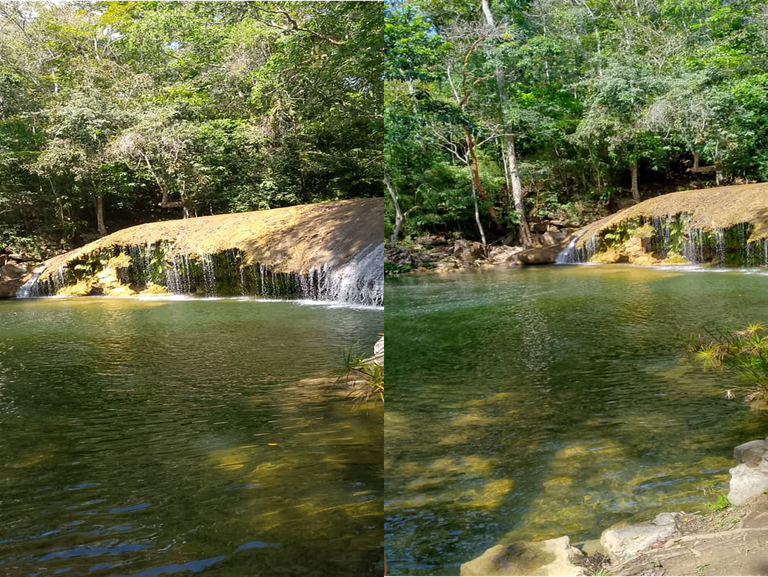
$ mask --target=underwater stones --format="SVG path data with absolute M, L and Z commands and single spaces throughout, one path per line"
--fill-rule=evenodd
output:
M 517 575 L 524 576 L 528 575 L 547 576 L 578 576 L 586 574 L 584 568 L 574 562 L 582 555 L 580 551 L 570 545 L 569 537 L 562 537 L 540 542 L 523 542 L 510 545 L 497 545 L 489 549 L 479 557 L 461 565 L 460 576 L 504 576 Z
M 600 541 L 603 547 L 613 556 L 617 558 L 623 558 L 632 556 L 649 548 L 659 541 L 664 541 L 673 535 L 676 529 L 676 513 L 661 513 L 653 521 L 644 523 L 612 527 L 603 532 Z
M 768 488 L 768 439 L 753 441 L 740 445 L 734 449 L 734 457 L 740 464 L 730 470 L 731 477 L 728 499 L 733 505 L 741 505 L 755 497 L 763 494 Z

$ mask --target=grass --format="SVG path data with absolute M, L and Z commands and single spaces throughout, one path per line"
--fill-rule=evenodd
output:
M 707 503 L 706 506 L 713 512 L 718 512 L 727 509 L 731 506 L 726 495 L 719 495 L 715 503 Z
M 703 577 L 704 572 L 709 566 L 709 564 L 699 564 L 698 566 L 697 564 L 695 571 L 697 576 L 701 577 L 702 575 Z

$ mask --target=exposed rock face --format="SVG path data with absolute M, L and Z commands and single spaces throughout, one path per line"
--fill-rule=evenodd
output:
M 158 286 L 179 294 L 199 293 L 212 296 L 253 294 L 274 297 L 296 297 L 320 300 L 337 300 L 370 305 L 383 305 L 383 198 L 373 198 L 296 206 L 270 210 L 149 223 L 122 230 L 47 261 L 32 296 L 41 296 L 74 290 L 86 294 L 130 294 L 116 285 L 128 285 L 135 291 L 156 291 Z
M 728 500 L 735 505 L 741 505 L 762 494 L 768 489 L 768 439 L 766 440 L 757 440 L 742 444 L 734 449 L 734 457 L 740 464 L 730 470 L 731 476 Z
M 679 513 L 661 513 L 652 522 L 612 527 L 603 532 L 600 541 L 605 550 L 613 557 L 619 559 L 632 556 L 651 547 L 655 544 L 663 542 L 674 534 L 676 529 L 676 519 Z
M 586 574 L 584 568 L 574 562 L 582 555 L 579 550 L 571 547 L 568 536 L 558 538 L 540 542 L 526 542 L 510 545 L 497 545 L 487 550 L 482 556 L 461 565 L 460 575 L 465 576 L 578 576 Z
M 24 283 L 28 274 L 28 268 L 24 265 L 9 262 L 0 267 L 0 298 L 11 298 L 15 296 L 16 292 Z
M 603 263 L 626 262 L 641 265 L 670 265 L 711 263 L 719 266 L 730 265 L 747 266 L 768 265 L 768 184 L 762 183 L 672 193 L 656 197 L 632 206 L 588 225 L 578 232 L 578 240 L 566 256 L 572 262 L 598 262 Z

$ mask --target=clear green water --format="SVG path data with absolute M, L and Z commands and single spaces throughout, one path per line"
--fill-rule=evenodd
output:
M 206 575 L 314 576 L 379 575 L 382 571 L 382 406 L 355 406 L 348 400 L 321 394 L 304 381 L 341 365 L 344 349 L 357 345 L 370 349 L 383 327 L 383 311 L 309 306 L 293 303 L 222 300 L 146 301 L 90 298 L 0 301 L 0 575 L 185 575 L 204 570 Z
M 502 540 L 541 539 L 569 535 L 573 542 L 599 537 L 601 530 L 622 519 L 646 520 L 659 512 L 672 510 L 697 511 L 726 491 L 733 446 L 768 434 L 768 418 L 750 412 L 741 402 L 725 400 L 723 390 L 738 380 L 731 374 L 707 372 L 685 359 L 679 339 L 712 323 L 742 328 L 747 322 L 768 322 L 768 276 L 730 272 L 665 271 L 615 266 L 561 266 L 440 276 L 428 275 L 386 281 L 387 377 L 385 523 L 387 559 L 392 574 L 458 574 L 459 566 Z

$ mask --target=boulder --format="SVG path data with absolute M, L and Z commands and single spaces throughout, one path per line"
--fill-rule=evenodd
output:
M 459 240 L 454 243 L 453 252 L 453 256 L 465 262 L 472 262 L 482 258 L 483 256 L 483 247 L 482 243 L 465 240 Z
M 650 522 L 612 527 L 604 531 L 600 538 L 601 546 L 613 557 L 619 559 L 630 557 L 653 546 L 654 544 L 665 541 L 675 533 L 676 527 L 676 518 L 679 513 L 663 513 L 656 516 L 654 520 Z
M 562 245 L 553 245 L 533 248 L 520 252 L 512 257 L 509 262 L 514 265 L 516 264 L 523 265 L 532 265 L 551 264 L 555 263 L 558 255 L 562 249 Z
M 24 265 L 9 262 L 0 267 L 0 298 L 13 298 L 18 290 L 24 283 L 28 274 L 28 268 Z
M 497 545 L 489 549 L 479 557 L 461 565 L 460 576 L 526 576 L 530 575 L 545 576 L 578 576 L 587 574 L 584 568 L 575 562 L 583 555 L 579 550 L 571 546 L 568 536 L 558 538 L 540 542 L 525 542 L 509 545 Z
M 728 499 L 733 505 L 741 505 L 762 494 L 768 489 L 768 439 L 752 441 L 740 445 L 734 449 L 734 457 L 740 464 L 730 470 L 731 477 L 730 481 Z
M 408 266 L 413 269 L 417 269 L 425 265 L 430 266 L 434 260 L 428 254 L 421 252 L 412 252 L 407 249 L 399 247 L 385 250 L 385 262 L 392 263 L 400 267 Z
M 541 235 L 541 243 L 544 245 L 560 245 L 565 239 L 567 235 L 565 232 L 554 231 L 548 231 Z
M 492 247 L 489 252 L 489 259 L 492 264 L 497 265 L 506 263 L 517 254 L 524 250 L 520 247 L 515 247 L 502 245 Z

